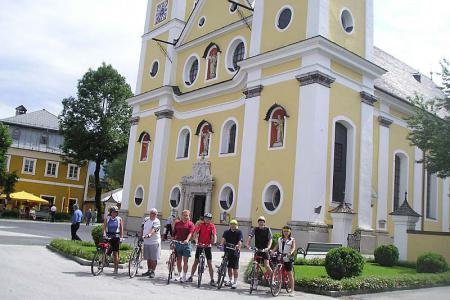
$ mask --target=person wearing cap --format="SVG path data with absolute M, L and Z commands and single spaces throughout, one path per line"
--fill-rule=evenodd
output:
M 191 269 L 191 275 L 187 281 L 192 283 L 193 277 L 197 269 L 199 259 L 202 249 L 199 245 L 208 245 L 204 249 L 207 262 L 209 270 L 210 278 L 210 285 L 215 286 L 214 278 L 214 274 L 212 264 L 212 258 L 211 245 L 216 244 L 217 240 L 217 231 L 215 225 L 211 222 L 212 218 L 212 213 L 206 213 L 203 219 L 204 221 L 198 224 L 195 229 L 194 234 L 194 239 L 197 247 L 195 255 L 195 259 Z
M 264 216 L 260 216 L 258 219 L 258 227 L 253 227 L 250 231 L 246 244 L 247 248 L 250 248 L 250 242 L 253 237 L 255 238 L 255 248 L 259 250 L 256 255 L 263 258 L 265 267 L 267 271 L 271 274 L 272 270 L 269 264 L 269 255 L 268 250 L 270 250 L 272 245 L 272 233 L 269 227 L 266 226 L 266 221 Z
M 223 233 L 221 243 L 220 243 L 222 248 L 227 244 L 235 245 L 235 251 L 225 248 L 225 250 L 228 254 L 228 274 L 229 280 L 224 284 L 227 286 L 231 286 L 232 289 L 236 289 L 239 270 L 240 249 L 242 245 L 243 239 L 242 231 L 238 229 L 238 221 L 234 219 L 230 221 L 230 228 Z M 232 279 L 234 274 L 234 280 Z
M 119 252 L 120 242 L 123 238 L 123 223 L 121 217 L 118 216 L 118 207 L 113 205 L 110 209 L 110 215 L 104 220 L 103 229 L 103 237 L 105 238 L 107 237 L 111 239 L 110 242 L 113 257 L 114 269 L 114 274 L 118 273 L 119 256 Z
M 71 239 L 73 240 L 77 240 L 81 241 L 81 239 L 77 234 L 77 232 L 80 226 L 83 216 L 83 214 L 76 203 L 71 207 L 73 208 L 71 229 Z
M 148 271 L 142 274 L 142 276 L 148 276 L 151 278 L 155 278 L 155 270 L 157 265 L 157 261 L 160 259 L 161 247 L 161 236 L 160 231 L 161 225 L 160 221 L 157 217 L 157 210 L 154 208 L 152 208 L 148 217 L 145 217 L 142 224 L 142 236 L 144 240 L 144 258 L 147 262 Z
M 194 232 L 195 227 L 192 221 L 190 221 L 190 211 L 185 209 L 182 213 L 182 217 L 181 220 L 175 223 L 173 232 L 175 241 L 179 241 L 175 245 L 176 252 L 177 256 L 177 269 L 180 276 L 175 280 L 181 282 L 186 282 L 186 277 L 188 269 L 188 261 L 191 254 L 191 244 L 190 240 Z M 182 268 L 182 261 L 183 263 L 183 271 Z
M 295 240 L 291 235 L 291 226 L 285 225 L 282 229 L 282 236 L 278 239 L 278 243 L 274 246 L 272 250 L 276 251 L 279 253 L 284 255 L 283 259 L 284 261 L 284 267 L 288 275 L 290 289 L 291 291 L 289 296 L 295 296 L 294 285 L 293 263 L 294 261 L 294 253 L 296 250 L 296 244 Z

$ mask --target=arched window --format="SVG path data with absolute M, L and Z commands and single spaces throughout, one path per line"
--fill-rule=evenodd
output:
M 234 201 L 234 195 L 233 188 L 229 185 L 225 185 L 220 192 L 219 201 L 220 206 L 223 211 L 228 211 L 232 208 Z
M 198 155 L 199 157 L 204 156 L 206 157 L 209 156 L 210 146 L 211 142 L 212 128 L 210 123 L 206 121 L 202 121 L 197 128 L 196 135 L 200 136 L 199 137 L 199 148 Z
M 141 143 L 140 156 L 140 161 L 148 161 L 150 142 L 150 136 L 147 132 L 143 132 L 140 137 L 138 141 Z
M 221 138 L 221 148 L 220 153 L 223 154 L 232 154 L 236 152 L 236 143 L 237 125 L 235 121 L 231 119 L 227 121 L 223 125 L 222 129 Z
M 346 187 L 347 169 L 347 129 L 344 125 L 340 123 L 336 123 L 335 126 L 334 154 L 333 183 L 333 202 L 345 202 Z
M 140 186 L 136 189 L 135 194 L 134 201 L 136 206 L 140 206 L 142 204 L 144 196 L 144 191 L 142 187 Z
M 265 188 L 263 194 L 263 201 L 264 209 L 269 213 L 273 213 L 281 206 L 282 198 L 282 193 L 281 189 L 278 184 L 274 183 L 269 183 Z
M 427 171 L 426 184 L 426 218 L 436 220 L 437 218 L 437 199 L 438 195 L 437 186 L 437 178 L 435 174 L 432 174 Z
M 288 116 L 285 109 L 281 105 L 275 104 L 267 111 L 265 120 L 269 122 L 269 148 L 283 148 L 285 144 L 286 122 L 286 118 L 290 116 Z
M 183 128 L 180 132 L 178 137 L 177 150 L 177 157 L 175 157 L 179 159 L 182 158 L 187 158 L 189 157 L 190 137 L 190 132 L 189 128 Z
M 401 205 L 406 193 L 408 189 L 407 183 L 408 171 L 408 158 L 406 154 L 402 152 L 397 152 L 394 156 L 394 179 L 393 188 L 394 192 L 393 197 L 393 210 L 395 210 Z
M 180 188 L 177 186 L 173 188 L 170 194 L 169 205 L 170 203 L 171 208 L 175 209 L 178 208 L 179 204 L 180 204 L 181 196 Z

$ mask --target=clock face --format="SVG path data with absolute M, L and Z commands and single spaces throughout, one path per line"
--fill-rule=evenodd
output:
M 163 21 L 167 18 L 168 2 L 168 0 L 165 0 L 158 4 L 156 8 L 155 20 L 154 25 L 158 24 Z

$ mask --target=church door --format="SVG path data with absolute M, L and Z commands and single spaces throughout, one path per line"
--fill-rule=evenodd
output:
M 194 224 L 204 215 L 205 211 L 206 195 L 195 195 L 194 198 L 193 205 L 194 203 L 192 218 L 192 222 L 193 220 Z

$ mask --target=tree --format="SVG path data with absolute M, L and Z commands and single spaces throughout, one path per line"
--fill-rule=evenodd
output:
M 8 130 L 8 126 L 4 125 L 5 124 L 0 123 L 0 187 L 2 187 L 2 193 L 5 193 L 7 201 L 11 200 L 10 199 L 10 194 L 14 192 L 15 185 L 18 180 L 18 177 L 15 172 L 11 173 L 6 173 L 6 157 L 7 151 L 10 146 L 12 142 Z
M 112 188 L 110 189 L 115 189 L 123 186 L 127 154 L 126 152 L 117 156 L 114 160 L 110 161 L 106 161 L 103 167 L 105 174 L 105 179 L 108 184 Z
M 67 160 L 80 164 L 87 161 L 95 161 L 95 201 L 98 214 L 98 220 L 100 223 L 103 213 L 103 208 L 101 204 L 101 197 L 100 170 L 102 163 L 106 160 L 112 160 L 127 149 L 128 138 L 130 125 L 131 110 L 125 100 L 133 96 L 130 87 L 122 76 L 110 65 L 103 64 L 96 70 L 90 69 L 79 81 L 77 87 L 77 98 L 72 97 L 63 99 L 63 110 L 59 118 L 60 130 L 64 138 L 62 148 Z

